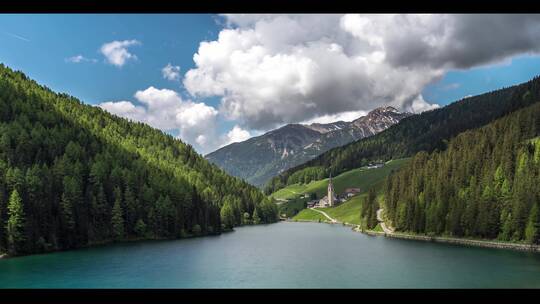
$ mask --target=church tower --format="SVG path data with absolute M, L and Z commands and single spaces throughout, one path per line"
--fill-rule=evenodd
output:
M 327 195 L 328 201 L 328 205 L 330 206 L 334 206 L 334 190 L 332 182 L 332 177 L 330 173 L 330 176 L 328 186 L 328 197 Z

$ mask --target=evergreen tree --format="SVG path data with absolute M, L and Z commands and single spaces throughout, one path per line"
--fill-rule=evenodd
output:
M 23 203 L 19 194 L 15 188 L 11 194 L 9 199 L 8 208 L 8 219 L 6 229 L 8 241 L 8 249 L 11 254 L 16 254 L 20 252 L 24 248 L 22 248 L 25 238 L 24 234 L 25 218 Z
M 531 211 L 525 233 L 525 237 L 526 241 L 532 244 L 538 244 L 540 241 L 540 215 L 539 206 L 540 202 L 537 201 L 534 205 Z
M 117 197 L 117 198 L 114 203 L 114 208 L 113 206 L 112 213 L 111 222 L 113 229 L 113 235 L 116 240 L 120 240 L 124 238 L 125 234 L 124 221 L 123 214 L 124 214 L 121 202 L 121 197 Z
M 261 220 L 258 214 L 258 209 L 257 206 L 254 210 L 252 217 L 253 224 L 260 224 L 261 222 Z
M 138 219 L 140 220 L 137 220 L 134 230 L 137 236 L 141 237 L 145 236 L 147 231 L 147 227 L 143 220 L 142 219 Z
M 221 221 L 223 225 L 224 225 L 226 229 L 230 229 L 235 226 L 234 225 L 235 221 L 234 212 L 232 207 L 230 201 L 226 200 L 221 210 L 221 214 L 220 212 L 221 217 Z

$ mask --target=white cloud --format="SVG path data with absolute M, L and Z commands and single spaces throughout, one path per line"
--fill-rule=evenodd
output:
M 194 146 L 200 153 L 204 154 L 231 143 L 243 141 L 249 139 L 252 135 L 248 130 L 242 129 L 239 125 L 235 125 L 232 129 L 222 135 L 218 134 L 217 122 L 219 113 L 215 108 L 204 103 L 199 103 L 188 100 L 183 100 L 177 92 L 167 89 L 158 89 L 152 86 L 144 90 L 137 91 L 134 95 L 137 104 L 129 101 L 110 101 L 99 104 L 100 107 L 112 113 L 132 120 L 146 123 L 153 127 L 169 132 L 178 134 L 178 138 Z
M 342 112 L 340 113 L 323 115 L 318 117 L 301 122 L 303 124 L 307 124 L 318 123 L 325 124 L 339 121 L 343 121 L 350 122 L 359 118 L 363 116 L 367 115 L 368 111 L 348 111 L 346 112 Z
M 241 142 L 246 140 L 250 138 L 251 136 L 250 132 L 241 128 L 240 126 L 236 125 L 226 134 L 226 138 L 225 141 L 222 145 L 222 146 L 237 142 Z
M 125 40 L 123 41 L 114 41 L 106 43 L 101 46 L 100 51 L 106 58 L 107 62 L 118 67 L 122 66 L 129 60 L 133 60 L 137 59 L 137 56 L 129 52 L 128 49 L 129 47 L 142 44 L 136 40 Z
M 413 113 L 420 113 L 426 111 L 432 110 L 441 107 L 437 104 L 430 104 L 428 103 L 424 100 L 422 95 L 420 95 L 415 99 L 413 100 L 411 104 L 406 107 L 406 110 Z
M 152 86 L 144 90 L 137 91 L 134 96 L 139 106 L 130 101 L 104 102 L 98 106 L 114 114 L 137 121 L 146 123 L 153 127 L 166 131 L 177 133 L 179 138 L 184 141 L 191 144 L 202 153 L 208 152 L 220 146 L 223 140 L 217 135 L 216 128 L 218 111 L 214 107 L 201 103 L 197 103 L 190 100 L 183 100 L 177 92 L 166 89 L 158 89 Z
M 119 101 L 117 102 L 105 102 L 100 104 L 99 106 L 104 109 L 114 114 L 137 121 L 144 121 L 146 114 L 146 109 L 140 106 L 136 106 L 128 101 Z
M 261 130 L 292 122 L 304 121 L 347 112 L 368 111 L 381 105 L 391 105 L 399 109 L 421 111 L 435 107 L 423 100 L 421 93 L 425 86 L 439 80 L 449 69 L 460 69 L 499 62 L 512 55 L 540 51 L 540 16 L 518 15 L 275 15 L 226 15 L 226 22 L 229 27 L 222 30 L 216 41 L 202 41 L 194 57 L 195 67 L 186 73 L 182 83 L 192 96 L 221 96 L 220 113 L 249 129 Z
M 180 79 L 180 66 L 174 66 L 170 64 L 172 63 L 168 63 L 163 69 L 162 67 L 162 74 L 163 78 L 164 78 L 171 81 L 179 81 Z
M 78 63 L 87 62 L 96 63 L 97 61 L 97 59 L 91 58 L 87 58 L 82 55 L 79 54 L 65 59 L 66 62 L 71 63 Z

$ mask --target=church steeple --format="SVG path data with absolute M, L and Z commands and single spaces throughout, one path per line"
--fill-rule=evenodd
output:
M 332 176 L 330 173 L 330 176 L 328 186 L 328 197 L 327 195 L 328 200 L 328 204 L 329 206 L 333 206 L 334 204 L 334 190 L 332 180 Z

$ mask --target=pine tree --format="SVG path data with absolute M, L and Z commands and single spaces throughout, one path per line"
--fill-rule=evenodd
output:
M 222 208 L 220 213 L 221 217 L 221 221 L 223 225 L 224 225 L 226 229 L 230 229 L 234 227 L 235 221 L 235 217 L 233 209 L 229 200 L 226 200 Z
M 525 235 L 526 241 L 532 244 L 538 244 L 540 240 L 540 217 L 539 206 L 540 202 L 536 202 L 531 210 L 528 223 L 525 231 Z
M 125 234 L 124 222 L 123 213 L 123 209 L 121 205 L 121 199 L 119 196 L 115 201 L 114 206 L 112 210 L 112 215 L 111 222 L 113 229 L 113 236 L 116 240 L 120 240 L 124 238 Z
M 61 209 L 64 226 L 68 229 L 68 233 L 72 233 L 73 229 L 75 228 L 74 207 L 77 201 L 81 199 L 80 190 L 75 179 L 69 176 L 65 176 L 63 184 L 64 184 L 64 190 L 62 196 L 61 205 Z
M 145 236 L 147 230 L 147 226 L 146 225 L 142 219 L 138 219 L 135 225 L 134 231 L 137 235 L 137 236 L 141 237 Z
M 368 191 L 368 195 L 363 202 L 361 210 L 361 217 L 363 220 L 364 224 L 367 229 L 373 229 L 378 223 L 377 219 L 377 215 L 378 205 L 376 201 L 376 191 L 372 188 Z
M 125 214 L 125 220 L 126 230 L 128 234 L 132 232 L 135 226 L 136 220 L 136 214 L 137 210 L 136 201 L 135 197 L 129 186 L 127 186 L 124 194 Z
M 253 212 L 252 218 L 253 224 L 260 224 L 261 222 L 261 218 L 259 216 L 258 212 L 258 208 L 256 207 Z
M 25 216 L 23 208 L 23 203 L 19 194 L 16 189 L 12 191 L 9 199 L 8 208 L 8 219 L 6 228 L 8 239 L 8 248 L 11 254 L 15 254 L 19 253 L 22 248 L 22 243 L 25 239 L 24 231 L 25 221 Z

